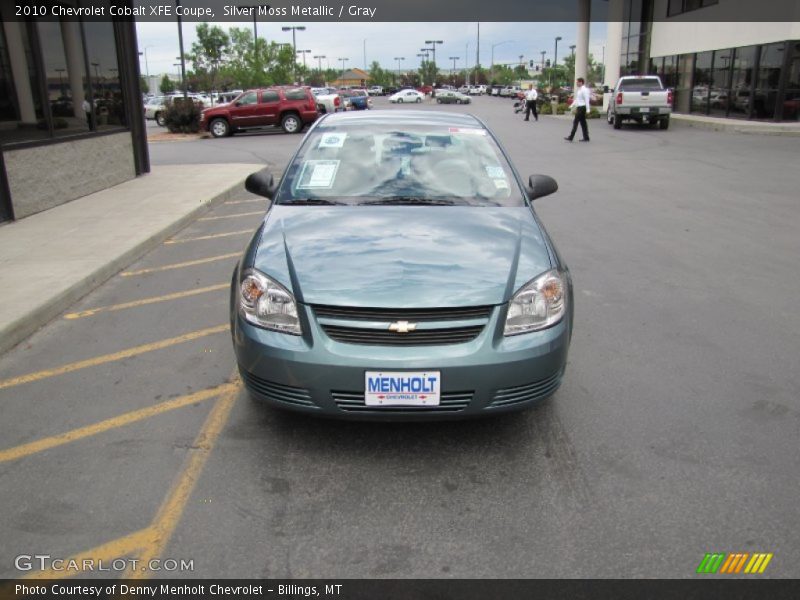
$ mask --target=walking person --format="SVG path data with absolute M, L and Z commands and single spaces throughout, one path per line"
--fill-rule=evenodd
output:
M 569 136 L 563 139 L 572 142 L 577 129 L 579 123 L 582 131 L 582 136 L 581 142 L 590 142 L 589 136 L 586 115 L 590 107 L 591 94 L 589 89 L 584 85 L 585 81 L 582 77 L 577 79 L 578 86 L 573 99 L 572 107 L 575 111 L 575 115 L 571 132 Z
M 529 84 L 528 89 L 525 95 L 526 108 L 525 121 L 529 121 L 530 115 L 532 111 L 535 121 L 538 121 L 538 115 L 536 103 L 538 98 L 538 93 L 533 84 Z

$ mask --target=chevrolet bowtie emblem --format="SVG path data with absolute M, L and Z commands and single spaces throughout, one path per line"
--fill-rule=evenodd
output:
M 389 330 L 394 332 L 401 333 L 407 333 L 416 330 L 416 323 L 410 323 L 407 321 L 399 321 L 394 323 L 389 326 Z

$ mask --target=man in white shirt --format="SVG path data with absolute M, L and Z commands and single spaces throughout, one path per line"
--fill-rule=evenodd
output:
M 526 106 L 526 110 L 525 121 L 529 121 L 530 115 L 532 111 L 535 121 L 538 121 L 538 115 L 536 103 L 538 97 L 538 93 L 533 84 L 529 84 L 529 88 L 525 95 Z
M 563 139 L 572 142 L 576 132 L 579 123 L 581 124 L 582 136 L 581 142 L 590 142 L 586 119 L 586 115 L 590 107 L 591 94 L 589 90 L 584 84 L 584 78 L 577 78 L 578 87 L 574 95 L 572 107 L 575 111 L 575 115 L 571 132 L 569 136 Z

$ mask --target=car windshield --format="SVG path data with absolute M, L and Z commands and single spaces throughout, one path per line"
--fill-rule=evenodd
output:
M 628 79 L 620 81 L 619 91 L 640 91 L 659 90 L 663 89 L 658 79 L 652 78 L 637 78 L 635 79 Z
M 383 121 L 353 119 L 349 121 L 324 121 L 310 132 L 288 169 L 275 199 L 276 204 L 320 204 L 322 200 L 335 204 L 410 204 L 496 206 L 525 206 L 524 197 L 508 162 L 488 131 L 480 126 L 449 126 L 438 123 L 424 124 L 409 124 L 407 120 Z

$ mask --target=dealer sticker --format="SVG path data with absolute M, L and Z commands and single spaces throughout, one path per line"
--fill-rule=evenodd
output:
M 311 160 L 305 162 L 298 179 L 297 189 L 318 188 L 329 188 L 332 186 L 340 161 L 336 160 Z

